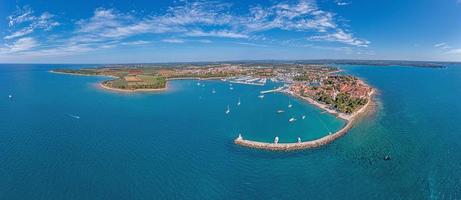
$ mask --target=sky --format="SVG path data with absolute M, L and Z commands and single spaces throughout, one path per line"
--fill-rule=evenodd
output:
M 123 1 L 111 0 L 90 1 L 72 0 L 50 0 L 46 1 L 28 0 L 0 0 L 0 63 L 138 63 L 249 60 L 338 59 L 363 59 L 441 61 L 461 61 L 461 0 L 289 0 L 285 1 L 263 0 L 242 0 L 238 1 L 220 0 L 130 0 Z

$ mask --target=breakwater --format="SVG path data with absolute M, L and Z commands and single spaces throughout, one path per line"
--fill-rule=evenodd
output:
M 240 134 L 233 142 L 238 145 L 251 148 L 267 150 L 276 151 L 291 151 L 307 149 L 316 148 L 328 144 L 342 136 L 346 134 L 349 129 L 352 128 L 355 122 L 360 115 L 364 113 L 369 109 L 374 91 L 369 94 L 368 102 L 361 108 L 348 118 L 346 121 L 347 122 L 345 126 L 336 132 L 315 140 L 308 141 L 302 142 L 298 137 L 298 142 L 290 143 L 278 143 L 278 137 L 275 138 L 274 143 L 261 142 L 249 140 L 245 140 Z

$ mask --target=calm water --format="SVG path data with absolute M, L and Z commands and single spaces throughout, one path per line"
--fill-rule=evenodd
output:
M 376 112 L 364 118 L 346 136 L 323 148 L 291 153 L 269 152 L 242 148 L 232 144 L 232 140 L 241 132 L 245 138 L 271 142 L 276 135 L 283 141 L 295 141 L 297 137 L 307 140 L 319 138 L 340 128 L 343 122 L 299 100 L 280 94 L 267 94 L 263 100 L 258 98 L 258 91 L 273 88 L 233 84 L 234 90 L 229 90 L 228 83 L 217 81 L 204 81 L 204 88 L 192 80 L 171 82 L 169 91 L 155 94 L 122 94 L 99 90 L 95 84 L 107 78 L 58 75 L 47 72 L 50 68 L 79 66 L 25 65 L 0 65 L 0 183 L 0 199 L 255 199 L 337 199 L 347 197 L 361 199 L 461 199 L 461 67 L 451 66 L 447 69 L 430 69 L 406 67 L 377 67 L 343 66 L 347 72 L 363 78 L 380 91 L 377 99 Z M 391 155 L 393 160 L 383 161 L 384 155 Z M 294 124 L 287 121 L 292 116 L 298 119 Z M 284 114 L 275 114 L 278 109 L 286 110 Z M 231 111 L 228 115 L 224 113 L 228 105 Z M 289 101 L 294 107 L 287 109 Z M 305 120 L 300 119 L 303 114 L 307 116 Z M 239 97 L 242 103 L 236 106 Z M 8 94 L 14 97 L 8 100 Z

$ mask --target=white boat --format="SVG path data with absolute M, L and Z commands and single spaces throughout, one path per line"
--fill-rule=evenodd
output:
M 232 90 L 235 88 L 231 87 L 228 89 Z
M 289 100 L 288 108 L 291 108 L 292 106 L 291 102 Z
M 200 86 L 202 84 L 199 82 L 197 82 L 197 86 Z
M 279 140 L 278 136 L 276 136 L 274 140 L 274 143 L 277 144 L 278 144 Z
M 216 92 L 215 88 L 214 90 L 213 88 L 212 93 L 215 94 Z
M 11 93 L 10 95 L 9 93 L 8 98 L 11 99 L 12 97 Z
M 291 118 L 290 117 L 289 122 L 293 122 L 297 120 L 295 118 Z
M 240 106 L 241 102 L 239 97 L 238 101 L 237 106 Z
M 302 115 L 302 119 L 305 119 L 307 117 L 304 115 Z
M 69 116 L 76 119 L 80 119 L 80 116 L 74 115 L 69 114 Z
M 263 97 L 264 99 L 264 95 L 259 95 L 258 97 L 262 99 Z
M 229 114 L 230 113 L 230 109 L 228 105 L 226 112 L 224 113 Z
M 282 110 L 277 110 L 277 113 L 284 113 L 286 111 Z

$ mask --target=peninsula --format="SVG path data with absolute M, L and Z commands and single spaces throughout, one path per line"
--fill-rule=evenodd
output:
M 268 80 L 281 83 L 281 87 L 272 91 L 285 93 L 304 100 L 347 122 L 342 129 L 316 140 L 303 142 L 300 137 L 296 143 L 278 143 L 278 137 L 274 138 L 274 143 L 268 143 L 246 140 L 240 134 L 233 142 L 238 145 L 260 149 L 280 151 L 298 150 L 318 147 L 329 143 L 343 135 L 353 126 L 359 115 L 367 111 L 372 100 L 374 89 L 358 78 L 353 76 L 341 73 L 339 68 L 329 66 L 321 64 L 277 63 L 268 64 L 248 63 L 219 63 L 215 64 L 185 64 L 173 66 L 141 65 L 111 65 L 95 68 L 73 69 L 61 69 L 51 70 L 55 73 L 96 76 L 109 76 L 114 78 L 100 83 L 101 88 L 110 90 L 135 92 L 140 91 L 157 91 L 166 89 L 168 80 L 179 79 L 219 79 L 235 83 L 262 85 Z

